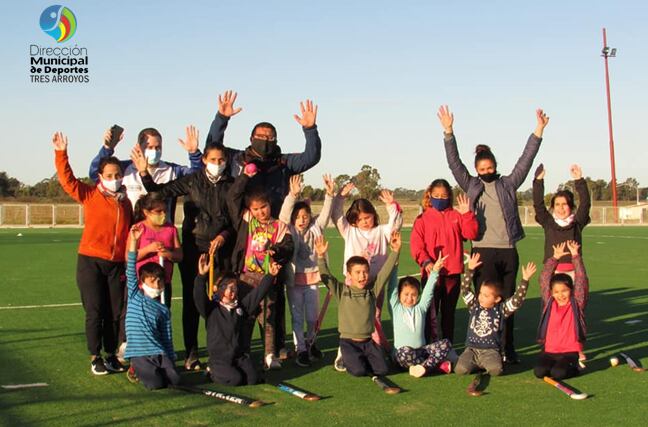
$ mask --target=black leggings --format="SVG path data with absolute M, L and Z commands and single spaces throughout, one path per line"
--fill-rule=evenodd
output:
M 88 350 L 91 355 L 100 356 L 103 342 L 103 350 L 109 354 L 114 354 L 117 348 L 117 339 L 119 335 L 119 322 L 123 307 L 123 297 L 125 282 L 125 271 L 123 262 L 114 262 L 79 254 L 77 264 L 77 283 L 80 293 L 83 307 L 85 311 L 85 330 Z
M 480 260 L 482 264 L 475 272 L 473 279 L 476 295 L 478 295 L 480 286 L 484 281 L 493 280 L 501 282 L 503 286 L 503 292 L 501 296 L 503 301 L 510 297 L 515 293 L 517 272 L 519 267 L 519 256 L 516 248 L 473 248 L 472 252 L 481 254 Z M 504 350 L 507 355 L 515 351 L 513 334 L 514 326 L 514 313 L 506 319 L 503 336 Z
M 558 380 L 565 379 L 579 375 L 578 364 L 578 352 L 564 353 L 548 353 L 542 352 L 539 357 L 536 365 L 534 368 L 534 373 L 537 378 L 541 378 L 548 376 Z

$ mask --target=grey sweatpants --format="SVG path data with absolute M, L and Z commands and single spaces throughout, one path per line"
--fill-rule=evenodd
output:
M 493 376 L 501 375 L 502 371 L 502 358 L 499 349 L 480 349 L 469 347 L 466 348 L 459 358 L 454 372 L 458 375 L 470 374 L 477 368 L 485 369 L 487 373 Z

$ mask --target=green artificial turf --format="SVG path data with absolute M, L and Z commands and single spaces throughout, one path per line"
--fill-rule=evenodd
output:
M 648 373 L 635 373 L 624 365 L 610 369 L 607 358 L 623 349 L 648 364 L 648 293 L 646 289 L 648 237 L 648 227 L 588 227 L 584 237 L 584 257 L 590 278 L 591 290 L 587 315 L 589 331 L 586 350 L 589 360 L 586 374 L 567 382 L 591 395 L 586 401 L 574 401 L 534 377 L 531 371 L 538 349 L 534 341 L 539 312 L 537 276 L 533 278 L 527 301 L 516 317 L 516 344 L 523 363 L 507 371 L 506 375 L 492 379 L 483 397 L 469 397 L 465 391 L 472 378 L 452 375 L 415 379 L 403 372 L 390 377 L 406 391 L 398 395 L 386 395 L 367 378 L 356 378 L 334 371 L 331 365 L 337 344 L 336 303 L 332 302 L 318 341 L 326 359 L 305 370 L 288 361 L 282 370 L 268 374 L 268 382 L 284 380 L 325 397 L 319 402 L 306 402 L 281 392 L 269 384 L 234 388 L 208 384 L 200 373 L 182 373 L 185 383 L 243 395 L 273 403 L 255 410 L 197 395 L 171 390 L 150 391 L 128 382 L 123 373 L 97 377 L 90 374 L 84 334 L 84 314 L 80 305 L 51 308 L 5 309 L 18 306 L 79 303 L 80 299 L 75 280 L 76 251 L 80 230 L 0 229 L 0 385 L 46 382 L 49 387 L 7 391 L 0 389 L 0 425 L 301 425 L 474 425 L 636 425 L 643 424 L 648 383 Z M 527 237 L 519 245 L 521 262 L 542 260 L 543 237 L 541 228 L 527 228 Z M 175 348 L 181 360 L 183 356 L 181 319 L 182 301 L 176 298 L 172 305 Z M 332 271 L 341 272 L 342 240 L 330 229 Z M 465 334 L 467 312 L 461 300 L 458 306 L 455 339 L 460 353 Z M 404 244 L 399 271 L 400 275 L 418 272 Z M 258 331 L 253 344 L 255 360 L 261 359 Z M 391 338 L 391 323 L 386 309 L 382 318 L 387 333 Z M 177 269 L 174 281 L 175 296 L 182 295 Z M 201 321 L 200 345 L 206 343 Z M 628 325 L 627 320 L 642 320 Z M 409 230 L 403 237 L 409 241 Z

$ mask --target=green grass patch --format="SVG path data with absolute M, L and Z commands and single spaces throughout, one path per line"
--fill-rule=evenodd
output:
M 47 382 L 49 387 L 0 392 L 0 425 L 283 425 L 391 425 L 402 423 L 413 425 L 445 424 L 522 425 L 583 425 L 639 425 L 644 418 L 643 402 L 648 392 L 647 374 L 634 373 L 624 365 L 609 369 L 608 357 L 625 349 L 648 365 L 648 292 L 646 288 L 648 227 L 590 227 L 585 232 L 584 257 L 590 278 L 591 292 L 587 313 L 589 332 L 586 352 L 589 358 L 587 374 L 567 382 L 591 395 L 586 401 L 573 401 L 533 376 L 531 371 L 538 349 L 534 341 L 539 313 L 537 275 L 532 282 L 527 301 L 516 317 L 516 345 L 523 361 L 501 377 L 493 378 L 483 398 L 469 398 L 464 390 L 473 377 L 443 376 L 415 379 L 402 372 L 390 377 L 406 391 L 393 397 L 383 393 L 367 378 L 356 378 L 336 372 L 331 367 L 337 345 L 336 304 L 332 302 L 318 342 L 325 354 L 325 360 L 305 370 L 288 361 L 282 370 L 268 374 L 269 382 L 283 380 L 325 396 L 320 402 L 306 402 L 280 392 L 268 384 L 236 388 L 210 385 L 200 373 L 182 373 L 186 382 L 264 400 L 273 404 L 255 410 L 205 397 L 171 390 L 147 391 L 140 385 L 131 385 L 123 374 L 95 377 L 90 374 L 84 334 L 84 314 L 80 305 L 51 308 L 6 308 L 30 305 L 73 304 L 81 301 L 75 280 L 76 251 L 81 230 L 0 229 L 0 384 Z M 527 237 L 519 245 L 521 262 L 542 260 L 543 237 L 541 228 L 527 228 Z M 181 300 L 174 300 L 172 306 L 175 347 L 182 358 Z M 332 271 L 341 272 L 342 240 L 330 229 Z M 460 349 L 465 336 L 467 313 L 460 300 L 457 313 L 456 341 Z M 400 275 L 418 272 L 404 244 L 399 271 Z M 260 361 L 261 342 L 255 334 L 254 357 Z M 383 316 L 385 329 L 391 338 L 391 322 L 386 309 Z M 177 269 L 174 280 L 174 295 L 182 295 Z M 201 320 L 200 343 L 204 348 L 205 336 Z M 625 323 L 630 320 L 641 320 L 633 325 Z M 409 241 L 409 229 L 403 237 Z

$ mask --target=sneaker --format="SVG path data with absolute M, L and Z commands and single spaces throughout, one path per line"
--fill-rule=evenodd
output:
M 308 352 L 304 351 L 298 353 L 296 360 L 296 364 L 301 367 L 307 367 L 311 366 L 310 360 L 309 357 Z
M 105 366 L 103 358 L 100 357 L 100 356 L 96 356 L 91 362 L 91 372 L 95 375 L 107 375 L 108 371 Z
M 118 361 L 122 364 L 126 364 L 127 362 L 124 356 L 126 350 L 127 342 L 122 342 L 120 345 L 116 354 Z
M 414 377 L 419 378 L 424 377 L 427 371 L 426 368 L 422 365 L 414 365 L 409 367 L 409 374 Z
M 264 369 L 267 370 L 276 370 L 281 369 L 281 361 L 273 354 L 267 354 L 264 359 Z
M 121 372 L 123 372 L 127 369 L 120 362 L 117 357 L 113 354 L 106 358 L 105 363 L 105 367 L 108 371 L 116 373 Z
M 346 372 L 347 369 L 344 365 L 340 347 L 339 349 L 338 347 L 338 352 L 336 358 L 334 362 L 334 369 L 339 372 Z
M 312 345 L 311 343 L 309 350 L 310 356 L 314 359 L 320 360 L 323 358 L 323 354 L 321 350 L 320 351 L 314 342 Z
M 127 371 L 127 380 L 128 378 L 129 382 L 134 383 L 134 384 L 139 382 L 139 380 L 136 374 L 133 366 L 131 365 Z
M 290 358 L 294 357 L 295 353 L 294 351 L 285 348 L 281 348 L 279 351 L 279 358 L 281 361 L 286 360 Z
M 451 363 L 449 360 L 445 360 L 437 366 L 437 369 L 441 372 L 445 374 L 449 374 L 452 372 L 452 368 Z
M 192 354 L 189 358 L 185 359 L 184 364 L 184 369 L 188 371 L 200 371 L 202 366 L 200 360 L 194 356 Z

